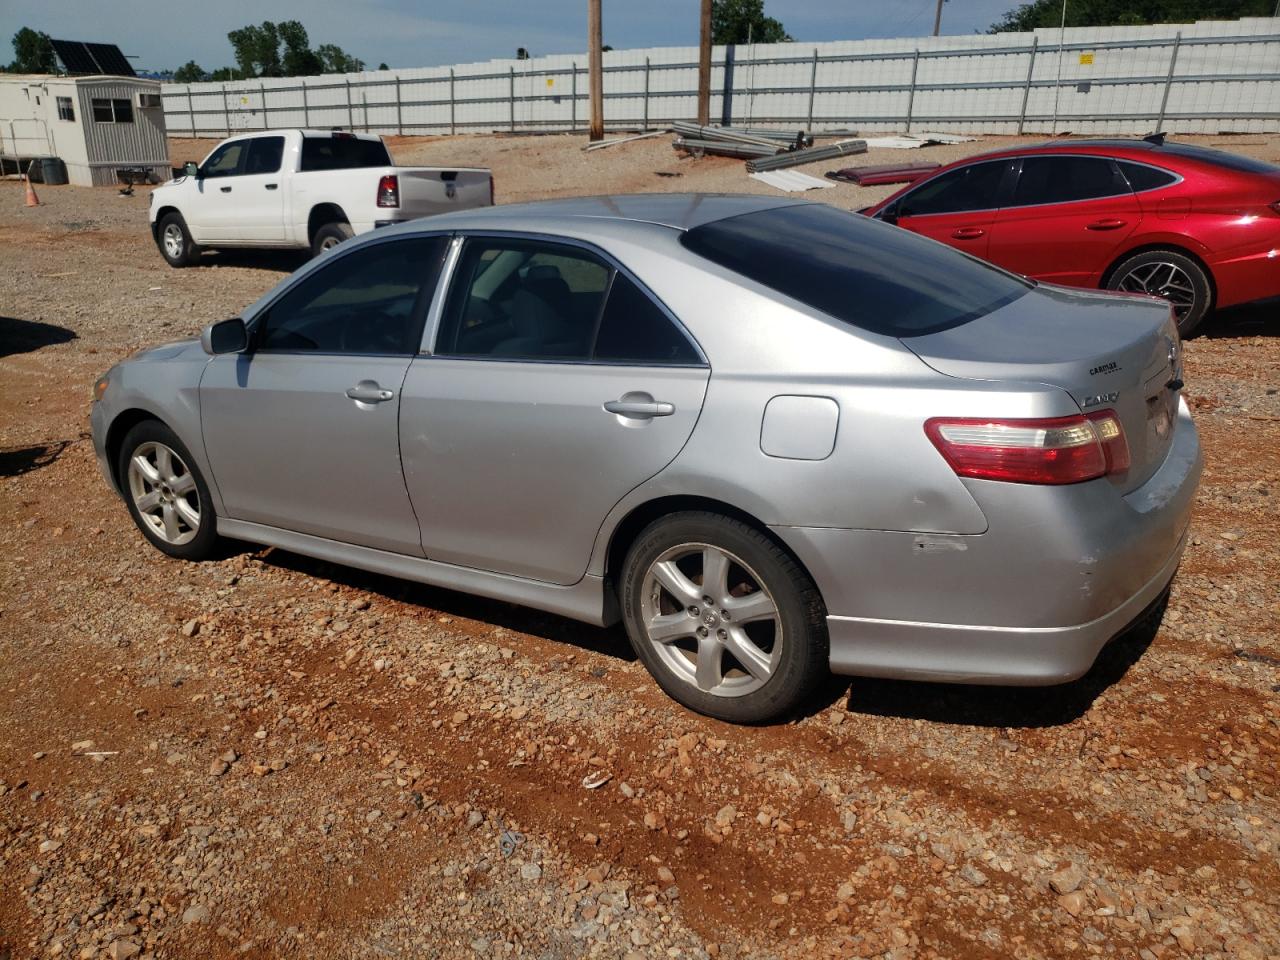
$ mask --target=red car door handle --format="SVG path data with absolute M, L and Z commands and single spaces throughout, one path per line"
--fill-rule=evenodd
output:
M 964 240 L 971 239 L 976 239 L 984 236 L 985 232 L 983 229 L 975 227 L 964 227 L 956 230 L 951 234 L 952 238 Z
M 1087 229 L 1097 231 L 1113 230 L 1125 226 L 1127 221 L 1121 219 L 1110 218 L 1097 220 L 1087 225 Z

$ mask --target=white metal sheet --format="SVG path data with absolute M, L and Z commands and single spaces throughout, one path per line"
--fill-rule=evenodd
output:
M 793 170 L 779 170 L 754 173 L 749 174 L 750 177 L 787 192 L 799 192 L 813 189 L 834 187 L 836 183 Z

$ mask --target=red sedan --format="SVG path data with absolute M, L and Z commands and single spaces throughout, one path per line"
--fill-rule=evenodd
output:
M 1181 334 L 1188 335 L 1212 309 L 1280 296 L 1280 167 L 1238 155 L 1187 144 L 1166 143 L 1160 134 L 1141 140 L 1080 140 L 1019 147 L 962 160 L 906 187 L 862 212 L 932 238 L 1038 280 L 1065 285 L 1145 293 L 1162 297 L 1173 303 Z

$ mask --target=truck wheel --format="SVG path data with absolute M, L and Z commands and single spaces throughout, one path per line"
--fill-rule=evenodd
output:
M 157 241 L 161 254 L 171 267 L 178 268 L 194 264 L 198 260 L 200 252 L 199 248 L 192 239 L 183 219 L 179 213 L 172 212 L 162 217 L 157 230 Z
M 313 239 L 312 246 L 313 256 L 317 257 L 353 236 L 354 232 L 350 224 L 345 222 L 325 224 L 317 230 Z

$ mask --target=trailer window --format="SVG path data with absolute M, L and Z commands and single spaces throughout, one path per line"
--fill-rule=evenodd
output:
M 92 98 L 92 105 L 94 121 L 100 123 L 134 123 L 134 118 L 131 100 L 125 99 Z
M 73 104 L 70 97 L 57 96 L 56 101 L 59 120 L 70 121 L 75 121 L 75 114 Z

